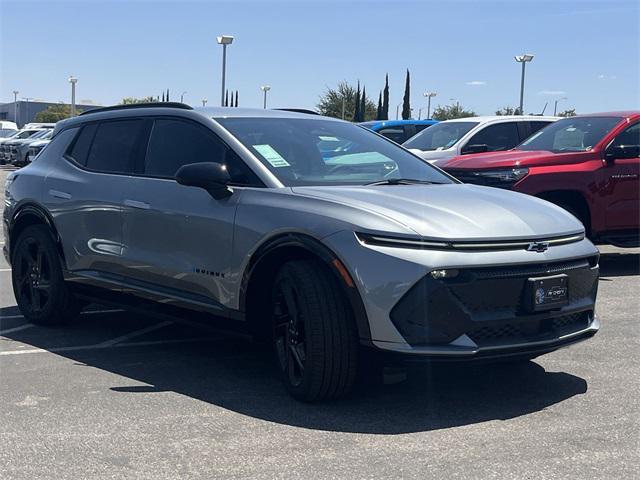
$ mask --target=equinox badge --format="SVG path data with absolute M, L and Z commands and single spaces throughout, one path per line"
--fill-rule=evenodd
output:
M 527 247 L 527 251 L 531 251 L 541 253 L 546 251 L 549 247 L 549 243 L 547 242 L 531 242 Z

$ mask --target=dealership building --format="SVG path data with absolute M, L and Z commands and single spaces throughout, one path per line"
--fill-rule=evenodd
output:
M 45 110 L 50 106 L 59 105 L 64 104 L 61 102 L 55 103 L 39 101 L 31 101 L 19 100 L 21 101 L 0 104 L 0 120 L 13 121 L 20 127 L 27 123 L 34 122 L 36 114 L 41 111 Z M 85 111 L 100 107 L 100 105 L 92 104 L 77 104 L 75 108 L 79 111 Z

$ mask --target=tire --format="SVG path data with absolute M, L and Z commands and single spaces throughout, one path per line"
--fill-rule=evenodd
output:
M 12 280 L 14 294 L 19 308 L 25 319 L 34 324 L 50 326 L 64 324 L 76 318 L 81 310 L 80 304 L 74 297 L 63 278 L 61 261 L 54 241 L 48 229 L 41 225 L 33 225 L 26 228 L 18 237 L 12 250 Z
M 297 399 L 308 402 L 344 397 L 350 392 L 356 377 L 358 354 L 358 340 L 352 311 L 336 279 L 324 264 L 315 260 L 300 260 L 286 263 L 277 274 L 272 293 L 272 302 L 274 343 L 277 359 L 285 386 L 291 395 Z

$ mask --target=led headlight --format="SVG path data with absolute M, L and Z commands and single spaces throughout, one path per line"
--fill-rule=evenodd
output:
M 485 180 L 481 183 L 491 186 L 509 186 L 514 184 L 526 176 L 529 172 L 528 168 L 512 168 L 508 169 L 477 171 L 472 174 L 477 178 Z

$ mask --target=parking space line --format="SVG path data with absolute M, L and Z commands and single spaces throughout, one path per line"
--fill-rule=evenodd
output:
M 45 349 L 39 348 L 24 350 L 0 351 L 0 356 L 6 356 L 27 354 L 50 353 L 58 353 L 74 351 L 91 350 L 104 350 L 112 348 L 147 346 L 170 344 L 189 343 L 212 341 L 220 339 L 215 337 L 211 338 L 205 337 L 197 337 L 195 338 L 179 339 L 133 342 L 109 345 L 97 344 L 55 348 Z
M 95 346 L 101 348 L 112 346 L 125 340 L 128 340 L 147 333 L 160 329 L 174 323 L 171 321 L 166 321 L 146 327 L 115 338 L 101 343 Z
M 14 332 L 23 330 L 29 328 L 36 326 L 33 324 L 27 323 L 29 324 L 25 324 L 15 327 L 4 330 L 0 330 L 0 336 L 6 334 Z
M 82 312 L 81 315 L 97 314 L 116 313 L 124 312 L 126 310 L 118 309 L 112 309 L 110 310 L 97 310 Z M 13 315 L 9 316 L 0 316 L 0 321 L 2 320 L 15 319 L 24 318 L 24 316 L 22 315 Z

